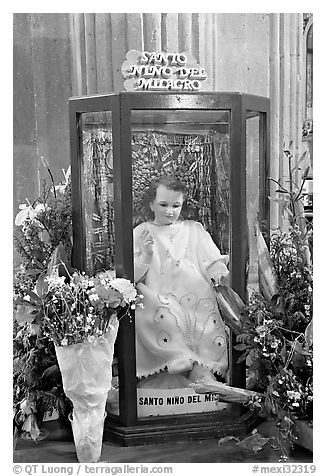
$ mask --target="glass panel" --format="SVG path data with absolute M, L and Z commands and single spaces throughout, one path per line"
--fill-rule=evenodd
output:
M 114 224 L 114 188 L 113 179 L 114 175 L 113 164 L 112 129 L 111 111 L 100 112 L 82 113 L 80 127 L 81 133 L 81 142 L 80 147 L 82 151 L 83 165 L 82 185 L 83 189 L 82 196 L 85 202 L 86 254 L 86 267 L 88 275 L 94 275 L 102 271 L 110 270 L 115 276 L 115 252 L 114 245 L 115 241 Z M 117 356 L 115 352 L 112 368 L 112 387 L 109 393 L 106 411 L 110 413 L 119 414 L 118 391 L 118 373 Z
M 88 273 L 93 274 L 103 270 L 114 270 L 114 219 L 113 172 L 112 130 L 111 121 L 111 112 L 100 112 L 96 113 L 83 113 L 81 119 L 81 135 L 84 170 L 82 184 L 84 188 L 86 237 L 86 263 Z
M 229 111 L 196 111 L 138 110 L 132 111 L 131 120 L 132 137 L 133 207 L 134 228 L 135 278 L 139 291 L 143 296 L 143 307 L 136 308 L 136 362 L 138 382 L 138 417 L 160 415 L 205 412 L 225 409 L 227 404 L 217 403 L 214 395 L 209 396 L 197 395 L 189 385 L 203 374 L 212 379 L 223 377 L 228 369 L 227 335 L 217 307 L 210 278 L 214 277 L 218 281 L 227 271 L 229 248 L 229 160 L 230 138 Z M 152 196 L 148 187 L 151 181 L 167 175 L 176 177 L 185 187 L 186 193 L 170 184 L 157 189 Z
M 258 218 L 259 208 L 259 128 L 260 118 L 259 114 L 248 111 L 246 123 L 246 190 L 247 212 L 249 251 L 249 256 L 247 284 L 248 297 L 254 291 L 258 291 L 258 271 L 257 250 L 255 234 L 255 222 Z
M 210 233 L 222 253 L 228 253 L 229 247 L 229 111 L 142 111 L 132 111 L 133 206 L 134 226 L 152 218 L 152 213 L 144 193 L 150 182 L 162 175 L 173 175 L 184 183 L 187 189 L 187 199 L 183 206 L 182 215 L 183 219 L 194 219 L 200 221 Z

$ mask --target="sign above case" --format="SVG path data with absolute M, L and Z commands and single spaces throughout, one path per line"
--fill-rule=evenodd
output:
M 209 91 L 211 89 L 205 69 L 201 67 L 193 56 L 187 53 L 149 52 L 145 51 L 131 50 L 126 55 L 126 60 L 123 64 L 121 69 L 123 77 L 125 78 L 124 87 L 126 91 L 158 91 L 181 92 L 185 91 L 196 92 L 202 90 Z

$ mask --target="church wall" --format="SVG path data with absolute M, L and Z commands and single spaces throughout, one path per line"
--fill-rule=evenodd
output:
M 271 174 L 275 179 L 287 174 L 282 157 L 283 144 L 293 140 L 296 159 L 300 156 L 302 145 L 301 141 L 302 111 L 302 58 L 302 14 L 290 13 L 283 14 L 235 13 L 230 14 L 212 13 L 161 13 L 75 13 L 26 14 L 16 13 L 14 18 L 14 210 L 27 198 L 32 199 L 36 197 L 45 173 L 41 161 L 42 156 L 47 159 L 56 181 L 63 179 L 61 169 L 69 166 L 68 98 L 74 95 L 96 94 L 123 90 L 123 80 L 120 70 L 127 51 L 131 49 L 154 51 L 187 51 L 194 55 L 211 77 L 213 91 L 237 91 L 271 97 Z M 272 205 L 272 228 L 282 222 L 278 205 Z

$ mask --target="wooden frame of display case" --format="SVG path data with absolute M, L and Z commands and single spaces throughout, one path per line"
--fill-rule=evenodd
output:
M 162 92 L 123 92 L 110 94 L 81 97 L 74 97 L 69 100 L 69 111 L 72 181 L 73 237 L 73 266 L 86 272 L 85 247 L 84 198 L 81 183 L 83 172 L 82 153 L 79 139 L 81 114 L 89 112 L 111 111 L 112 125 L 114 176 L 114 201 L 116 250 L 115 259 L 117 276 L 133 280 L 132 192 L 131 141 L 131 111 L 148 109 L 155 110 L 230 110 L 230 255 L 231 287 L 246 301 L 246 268 L 248 239 L 246 201 L 246 119 L 252 115 L 259 115 L 259 211 L 260 217 L 266 221 L 268 232 L 269 214 L 269 98 L 237 93 L 208 92 L 175 94 Z M 179 438 L 190 438 L 244 434 L 255 425 L 255 418 L 242 407 L 234 404 L 230 413 L 216 412 L 142 418 L 137 418 L 137 399 L 134 319 L 123 319 L 120 325 L 117 342 L 119 382 L 119 398 L 120 412 L 119 416 L 110 414 L 110 422 L 105 428 L 105 435 L 124 445 L 134 445 Z M 231 365 L 230 384 L 245 389 L 245 363 L 236 364 L 240 353 L 234 349 L 235 337 L 232 333 L 230 356 Z

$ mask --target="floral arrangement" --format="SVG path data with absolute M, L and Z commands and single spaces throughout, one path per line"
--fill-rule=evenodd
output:
M 107 271 L 92 277 L 87 276 L 84 272 L 74 271 L 70 273 L 65 263 L 55 264 L 55 258 L 61 255 L 57 251 L 52 258 L 47 274 L 39 276 L 34 291 L 27 290 L 23 298 L 16 299 L 17 313 L 17 322 L 29 321 L 34 326 L 36 315 L 40 321 L 40 335 L 53 344 L 56 358 L 55 366 L 62 379 L 61 387 L 66 399 L 69 399 L 74 437 L 78 459 L 83 462 L 97 461 L 100 456 L 106 398 L 111 385 L 114 347 L 120 320 L 135 306 L 137 291 L 131 282 L 123 278 L 114 278 L 111 272 Z M 26 399 L 19 404 L 26 417 L 22 427 L 35 441 L 43 437 L 42 432 L 38 427 L 35 414 L 38 410 L 34 402 L 30 401 L 27 407 Z M 64 276 L 59 276 L 59 265 L 67 271 Z
M 42 297 L 42 303 L 44 318 L 44 333 L 53 340 L 58 363 L 63 381 L 63 389 L 73 404 L 73 411 L 69 417 L 71 421 L 78 461 L 83 462 L 96 462 L 100 458 L 102 443 L 103 426 L 106 414 L 105 407 L 112 380 L 112 367 L 114 356 L 114 347 L 120 320 L 135 306 L 137 291 L 131 282 L 123 278 L 112 277 L 112 272 L 104 272 L 92 277 L 76 271 L 67 277 L 58 275 L 54 267 L 54 273 L 45 278 L 45 291 Z
M 75 271 L 67 283 L 65 276 L 52 275 L 46 278 L 47 288 L 43 301 L 44 325 L 45 335 L 50 337 L 57 346 L 65 346 L 80 343 L 86 341 L 92 342 L 95 338 L 103 335 L 108 331 L 110 319 L 119 315 L 119 319 L 128 312 L 130 308 L 134 309 L 137 294 L 136 290 L 130 281 L 123 278 L 113 278 L 110 271 L 101 273 L 94 277 L 90 277 L 83 273 Z
M 52 175 L 46 163 L 45 164 L 51 178 L 50 184 L 44 180 L 40 197 L 31 202 L 27 199 L 27 204 L 21 204 L 15 220 L 14 243 L 19 256 L 14 271 L 13 287 L 14 311 L 13 336 L 13 388 L 14 422 L 18 428 L 35 439 L 40 439 L 40 433 L 34 421 L 37 417 L 39 425 L 45 414 L 55 411 L 62 417 L 66 417 L 71 409 L 71 403 L 63 391 L 61 375 L 57 363 L 53 342 L 44 332 L 43 311 L 40 298 L 45 275 L 53 257 L 68 262 L 71 250 L 71 199 L 70 170 L 64 173 L 64 180 L 58 185 L 54 184 Z
M 249 302 L 242 332 L 238 337 L 240 344 L 235 347 L 239 350 L 245 351 L 239 360 L 247 360 L 251 386 L 258 390 L 267 392 L 265 404 L 270 411 L 280 417 L 286 413 L 294 413 L 298 416 L 312 416 L 312 361 L 313 357 L 312 328 L 312 276 L 308 269 L 302 262 L 298 262 L 290 251 L 292 247 L 292 243 L 288 236 L 281 234 L 272 236 L 271 245 L 271 258 L 277 275 L 280 291 L 269 300 L 263 294 L 253 293 Z
M 50 259 L 57 246 L 61 243 L 69 257 L 71 252 L 71 245 L 72 225 L 70 167 L 67 172 L 63 171 L 64 179 L 61 184 L 56 186 L 53 181 L 52 175 L 50 169 L 48 168 L 51 179 L 50 185 L 47 181 L 43 182 L 40 196 L 32 202 L 26 199 L 26 203 L 19 206 L 20 210 L 16 216 L 15 221 L 14 244 L 16 249 L 20 256 L 20 263 L 16 270 L 14 283 L 15 287 L 15 291 L 19 293 L 21 283 L 24 290 L 27 284 L 32 289 L 39 275 L 46 270 Z M 27 276 L 30 280 L 27 282 Z
M 265 276 L 261 276 L 264 285 L 261 293 L 253 293 L 242 317 L 243 325 L 242 331 L 237 337 L 238 343 L 236 349 L 243 352 L 238 361 L 246 360 L 248 374 L 247 387 L 263 394 L 249 401 L 249 405 L 254 411 L 274 419 L 282 437 L 287 440 L 295 441 L 294 430 L 295 420 L 300 417 L 312 422 L 313 382 L 313 335 L 312 331 L 313 285 L 311 254 L 312 224 L 304 219 L 302 200 L 303 183 L 300 188 L 292 181 L 292 153 L 286 149 L 285 156 L 289 161 L 290 185 L 289 191 L 278 182 L 279 188 L 277 192 L 281 197 L 276 200 L 282 204 L 284 215 L 288 222 L 287 230 L 276 230 L 271 236 L 268 256 L 269 264 L 265 266 Z
M 289 190 L 276 181 L 279 187 L 277 202 L 281 204 L 285 220 L 285 228 L 274 231 L 270 237 L 270 244 L 268 248 L 262 232 L 262 224 L 255 223 L 258 262 L 259 292 L 252 292 L 248 305 L 244 304 L 240 297 L 232 289 L 213 282 L 219 308 L 224 320 L 236 335 L 237 343 L 234 348 L 239 352 L 238 363 L 245 362 L 247 370 L 247 382 L 246 389 L 241 389 L 220 383 L 214 384 L 193 384 L 197 393 L 217 392 L 224 401 L 237 402 L 246 405 L 254 412 L 276 424 L 277 444 L 272 447 L 281 451 L 281 460 L 287 459 L 292 443 L 298 439 L 299 432 L 298 428 L 304 428 L 307 434 L 311 433 L 312 421 L 313 385 L 313 335 L 312 320 L 313 288 L 312 265 L 312 223 L 306 220 L 303 207 L 305 172 L 300 188 L 293 182 L 292 153 L 287 149 L 284 156 L 288 159 L 289 173 Z M 304 445 L 309 445 L 306 435 Z M 304 155 L 299 162 L 303 163 Z
M 74 406 L 75 424 L 80 403 L 80 395 L 75 395 L 69 385 L 73 380 L 71 370 L 63 369 L 62 352 L 57 349 L 67 349 L 73 356 L 77 345 L 83 346 L 81 354 L 87 357 L 82 370 L 96 361 L 99 365 L 103 361 L 108 368 L 104 373 L 102 364 L 97 366 L 102 369 L 100 379 L 101 383 L 106 382 L 106 393 L 109 388 L 111 371 L 109 363 L 109 354 L 113 353 L 119 320 L 135 306 L 136 290 L 130 281 L 122 278 L 115 278 L 112 272 L 107 271 L 91 277 L 70 267 L 71 237 L 71 208 L 70 173 L 65 173 L 65 182 L 56 187 L 49 169 L 52 182 L 49 187 L 44 183 L 41 197 L 30 203 L 21 205 L 15 220 L 16 228 L 15 244 L 21 260 L 14 277 L 14 422 L 26 437 L 36 441 L 44 437 L 44 432 L 40 427 L 44 414 L 56 410 L 61 417 L 67 418 Z M 97 399 L 101 400 L 101 406 L 106 400 L 105 393 L 98 389 Z M 81 375 L 79 386 L 79 394 L 84 383 Z M 76 376 L 77 363 L 75 361 L 73 375 Z M 92 370 L 93 379 L 96 372 Z

